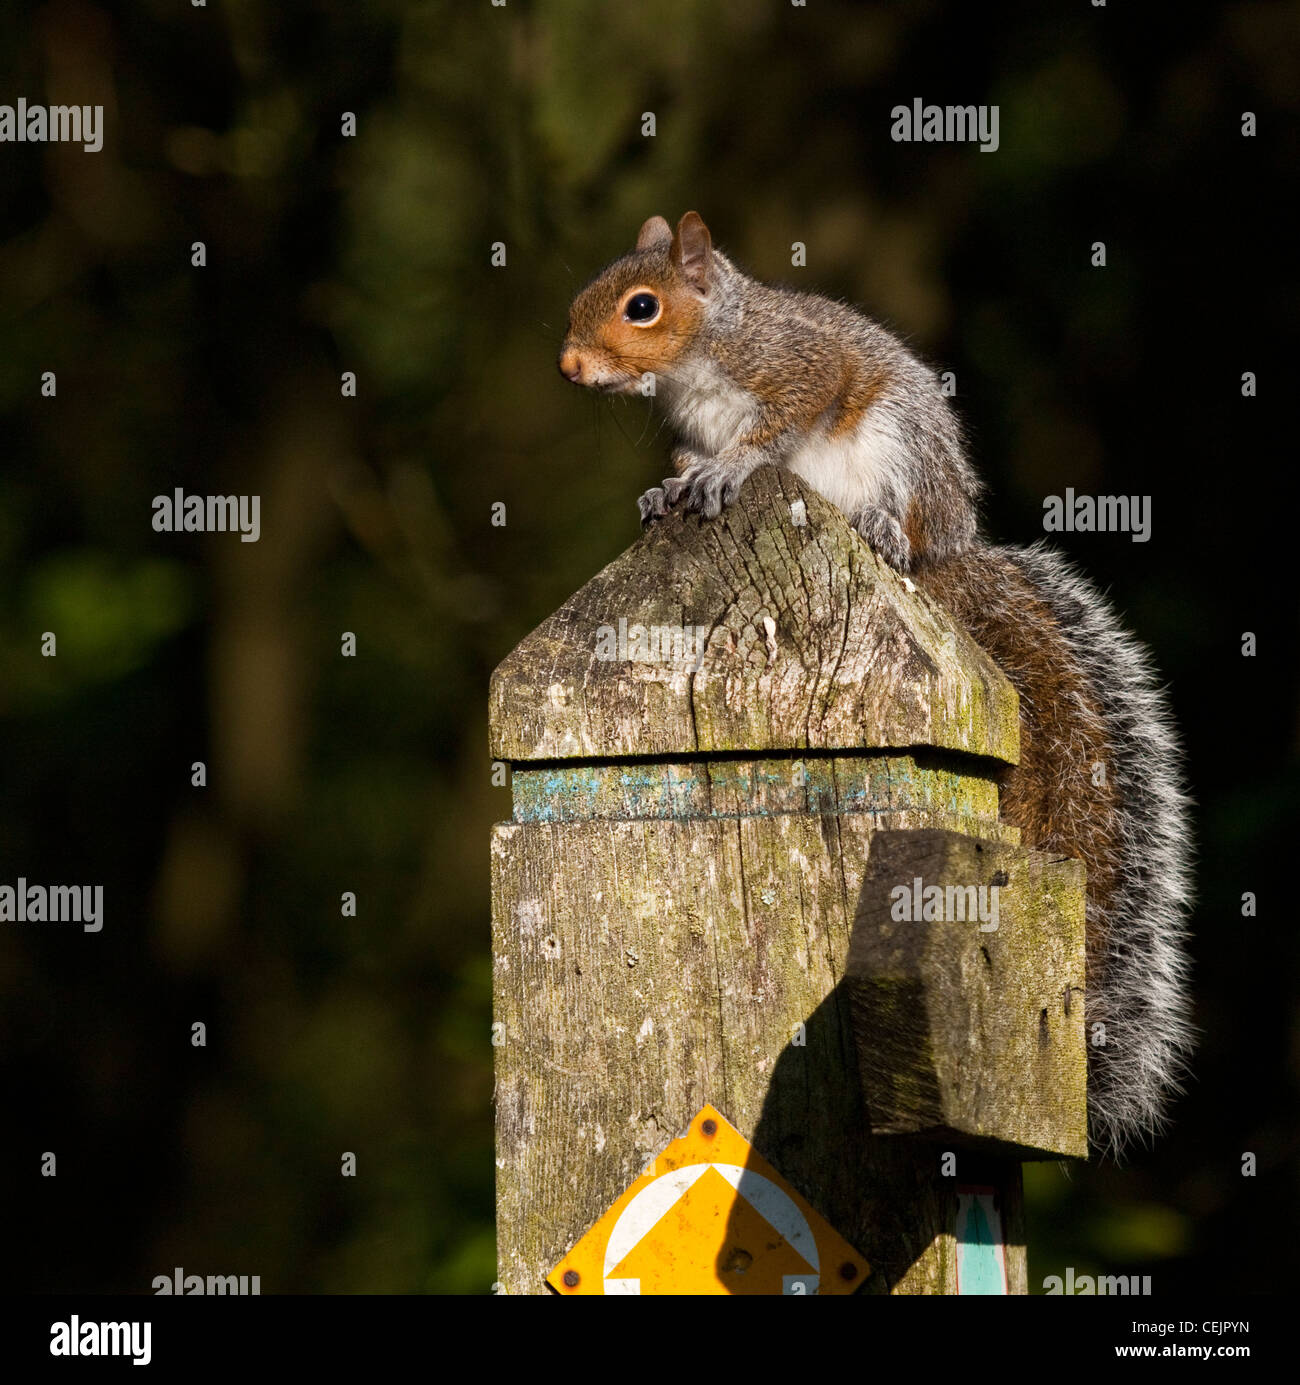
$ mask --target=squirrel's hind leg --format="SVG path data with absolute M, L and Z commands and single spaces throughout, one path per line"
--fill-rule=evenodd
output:
M 880 506 L 869 506 L 858 512 L 852 518 L 853 526 L 868 543 L 876 555 L 897 571 L 906 573 L 911 567 L 911 546 L 902 526 L 896 517 Z

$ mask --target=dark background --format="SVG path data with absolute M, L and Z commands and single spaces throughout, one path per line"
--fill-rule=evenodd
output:
M 410 4 L 57 0 L 3 10 L 0 100 L 106 105 L 105 148 L 0 144 L 0 881 L 103 882 L 104 931 L 5 924 L 0 936 L 4 1202 L 37 1226 L 5 1267 L 20 1288 L 138 1291 L 168 1271 L 260 1274 L 263 1291 L 485 1291 L 494 1280 L 487 826 L 510 809 L 488 778 L 486 677 L 515 642 L 636 536 L 635 496 L 665 472 L 666 444 L 641 402 L 591 399 L 561 382 L 553 365 L 571 293 L 653 214 L 701 210 L 720 245 L 754 273 L 857 301 L 956 376 L 994 538 L 1027 543 L 1041 534 L 1042 496 L 1075 490 L 1152 496 L 1153 537 L 1061 536 L 1155 652 L 1186 736 L 1200 859 L 1194 946 L 1200 1053 L 1172 1135 L 1126 1167 L 1030 1168 L 1030 1273 L 1151 1273 L 1157 1294 L 1188 1288 L 1275 1289 L 1297 1239 L 1298 931 L 1283 880 L 1297 796 L 1293 440 L 1294 232 L 1300 9 L 1296 4 L 1092 6 L 569 0 Z M 153 532 L 151 500 L 175 489 L 262 495 L 262 541 Z M 1001 149 L 891 142 L 889 110 L 913 100 L 1001 105 Z M 359 1177 L 339 1178 L 341 1151 L 357 1152 Z M 340 917 L 341 891 L 358 893 L 358 918 Z M 357 372 L 358 398 L 340 397 L 341 371 Z M 1259 398 L 1241 397 L 1242 371 L 1258 372 Z M 340 658 L 342 631 L 357 632 L 358 658 Z

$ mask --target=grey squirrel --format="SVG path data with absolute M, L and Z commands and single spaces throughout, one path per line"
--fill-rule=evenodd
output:
M 1089 1035 L 1089 1137 L 1094 1150 L 1114 1156 L 1164 1129 L 1168 1097 L 1181 1089 L 1192 1045 L 1185 919 L 1192 898 L 1187 800 L 1182 787 L 1181 753 L 1168 705 L 1144 648 L 1122 628 L 1103 595 L 1042 542 L 1027 548 L 990 545 L 979 533 L 976 505 L 982 487 L 967 458 L 960 424 L 930 370 L 887 330 L 841 302 L 756 282 L 716 249 L 700 215 L 688 211 L 675 230 L 659 215 L 643 223 L 634 250 L 608 265 L 574 298 L 558 367 L 571 382 L 607 393 L 634 393 L 649 372 L 675 434 L 673 476 L 639 498 L 643 524 L 678 506 L 714 518 L 758 465 L 785 466 L 844 512 L 877 555 L 948 608 L 1011 679 L 1021 699 L 1021 760 L 1002 778 L 1001 811 L 1029 845 L 1083 859 L 1087 869 L 1087 1019 Z

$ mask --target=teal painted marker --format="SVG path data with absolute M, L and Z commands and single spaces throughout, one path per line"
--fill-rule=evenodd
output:
M 958 1208 L 956 1220 L 957 1258 L 957 1291 L 959 1295 L 1004 1295 L 1008 1294 L 1001 1216 L 996 1204 L 993 1187 L 972 1187 L 958 1188 Z

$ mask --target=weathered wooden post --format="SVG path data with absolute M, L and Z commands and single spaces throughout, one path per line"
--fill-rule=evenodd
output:
M 1018 755 L 1018 707 L 1013 687 L 943 610 L 878 561 L 837 511 L 786 473 L 763 468 L 718 520 L 676 515 L 654 526 L 519 645 L 495 672 L 491 693 L 492 756 L 512 765 L 513 816 L 492 835 L 499 1277 L 506 1292 L 545 1293 L 548 1276 L 678 1134 L 719 1128 L 696 1114 L 713 1106 L 767 1162 L 712 1164 L 738 1191 L 728 1215 L 686 1245 L 690 1211 L 659 1222 L 681 1241 L 644 1250 L 681 1289 L 709 1280 L 715 1293 L 774 1283 L 774 1291 L 1025 1292 L 1019 1159 L 1085 1154 L 1082 867 L 1026 850 L 998 816 L 998 773 Z M 833 1264 L 754 1231 L 768 1164 L 871 1265 Z M 550 1282 L 560 1292 L 635 1292 L 643 1270 L 611 1249 L 594 1276 L 574 1260 Z M 778 1245 L 790 1264 L 763 1280 L 755 1262 Z

